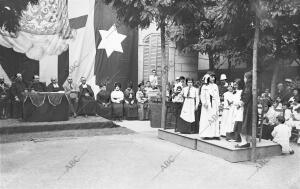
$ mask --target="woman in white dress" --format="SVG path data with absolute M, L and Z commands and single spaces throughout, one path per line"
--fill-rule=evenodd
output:
M 190 134 L 198 132 L 194 129 L 198 127 L 196 127 L 195 118 L 195 113 L 197 109 L 199 102 L 199 96 L 198 89 L 196 89 L 193 85 L 193 80 L 189 78 L 188 77 L 186 81 L 187 83 L 187 87 L 183 87 L 182 94 L 184 98 L 184 102 L 181 110 L 180 119 L 178 120 L 177 131 L 182 132 L 180 133 Z
M 233 83 L 230 83 L 227 88 L 228 90 L 228 91 L 224 93 L 224 103 L 222 117 L 221 121 L 220 132 L 221 136 L 227 136 L 228 134 L 233 132 L 234 127 L 233 114 L 234 110 L 233 99 L 234 94 L 233 93 Z
M 204 77 L 203 76 L 204 84 L 201 89 L 201 93 L 200 96 L 202 104 L 200 119 L 200 123 L 199 134 L 203 139 L 215 139 L 220 140 L 219 119 L 219 112 L 220 100 L 218 87 L 215 83 L 215 74 L 211 72 L 208 72 Z

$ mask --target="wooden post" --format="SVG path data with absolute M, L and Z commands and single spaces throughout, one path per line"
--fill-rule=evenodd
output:
M 256 17 L 255 30 L 254 40 L 253 49 L 253 68 L 252 73 L 253 77 L 252 86 L 253 102 L 252 111 L 252 142 L 251 159 L 252 161 L 256 161 L 256 140 L 257 114 L 257 56 L 259 37 L 259 28 L 260 24 L 259 19 L 260 18 Z
M 162 103 L 161 122 L 161 126 L 164 130 L 166 127 L 166 85 L 168 81 L 168 63 L 166 58 L 166 54 L 165 43 L 166 43 L 165 38 L 165 20 L 163 17 L 161 20 L 161 52 L 162 60 L 161 64 L 162 72 L 161 70 L 162 88 L 161 94 L 162 96 Z

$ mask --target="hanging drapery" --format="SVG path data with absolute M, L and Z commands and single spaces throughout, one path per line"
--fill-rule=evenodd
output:
M 16 52 L 25 53 L 28 58 L 39 60 L 46 55 L 58 55 L 68 49 L 68 39 L 72 38 L 72 31 L 69 25 L 67 6 L 66 0 L 40 0 L 37 5 L 29 3 L 26 10 L 23 11 L 18 23 L 15 27 L 10 26 L 12 23 L 8 24 L 9 19 L 6 23 L 2 21 L 2 26 L 0 30 L 0 45 L 9 48 L 13 48 Z M 4 8 L 4 12 L 10 11 L 12 15 L 16 15 L 16 10 L 10 5 L 6 5 Z

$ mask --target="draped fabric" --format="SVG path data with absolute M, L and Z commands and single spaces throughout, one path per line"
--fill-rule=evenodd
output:
M 46 98 L 48 98 L 49 103 L 53 106 L 57 106 L 61 104 L 62 98 L 66 95 L 63 93 L 27 93 L 25 96 L 24 102 L 28 99 L 30 99 L 31 103 L 36 107 L 38 107 L 42 106 L 45 102 Z
M 35 5 L 29 4 L 27 8 L 23 13 L 19 23 L 20 25 L 20 31 L 16 33 L 15 37 L 10 35 L 5 29 L 6 28 L 1 28 L 0 34 L 0 44 L 5 47 L 9 48 L 13 48 L 15 52 L 25 53 L 27 57 L 33 59 L 38 60 L 42 59 L 45 55 L 59 55 L 68 48 L 67 39 L 72 36 L 71 31 L 69 24 L 66 0 L 39 0 L 39 4 Z

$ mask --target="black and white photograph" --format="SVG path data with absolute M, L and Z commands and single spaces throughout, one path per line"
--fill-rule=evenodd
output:
M 300 189 L 300 0 L 0 0 L 0 189 Z

